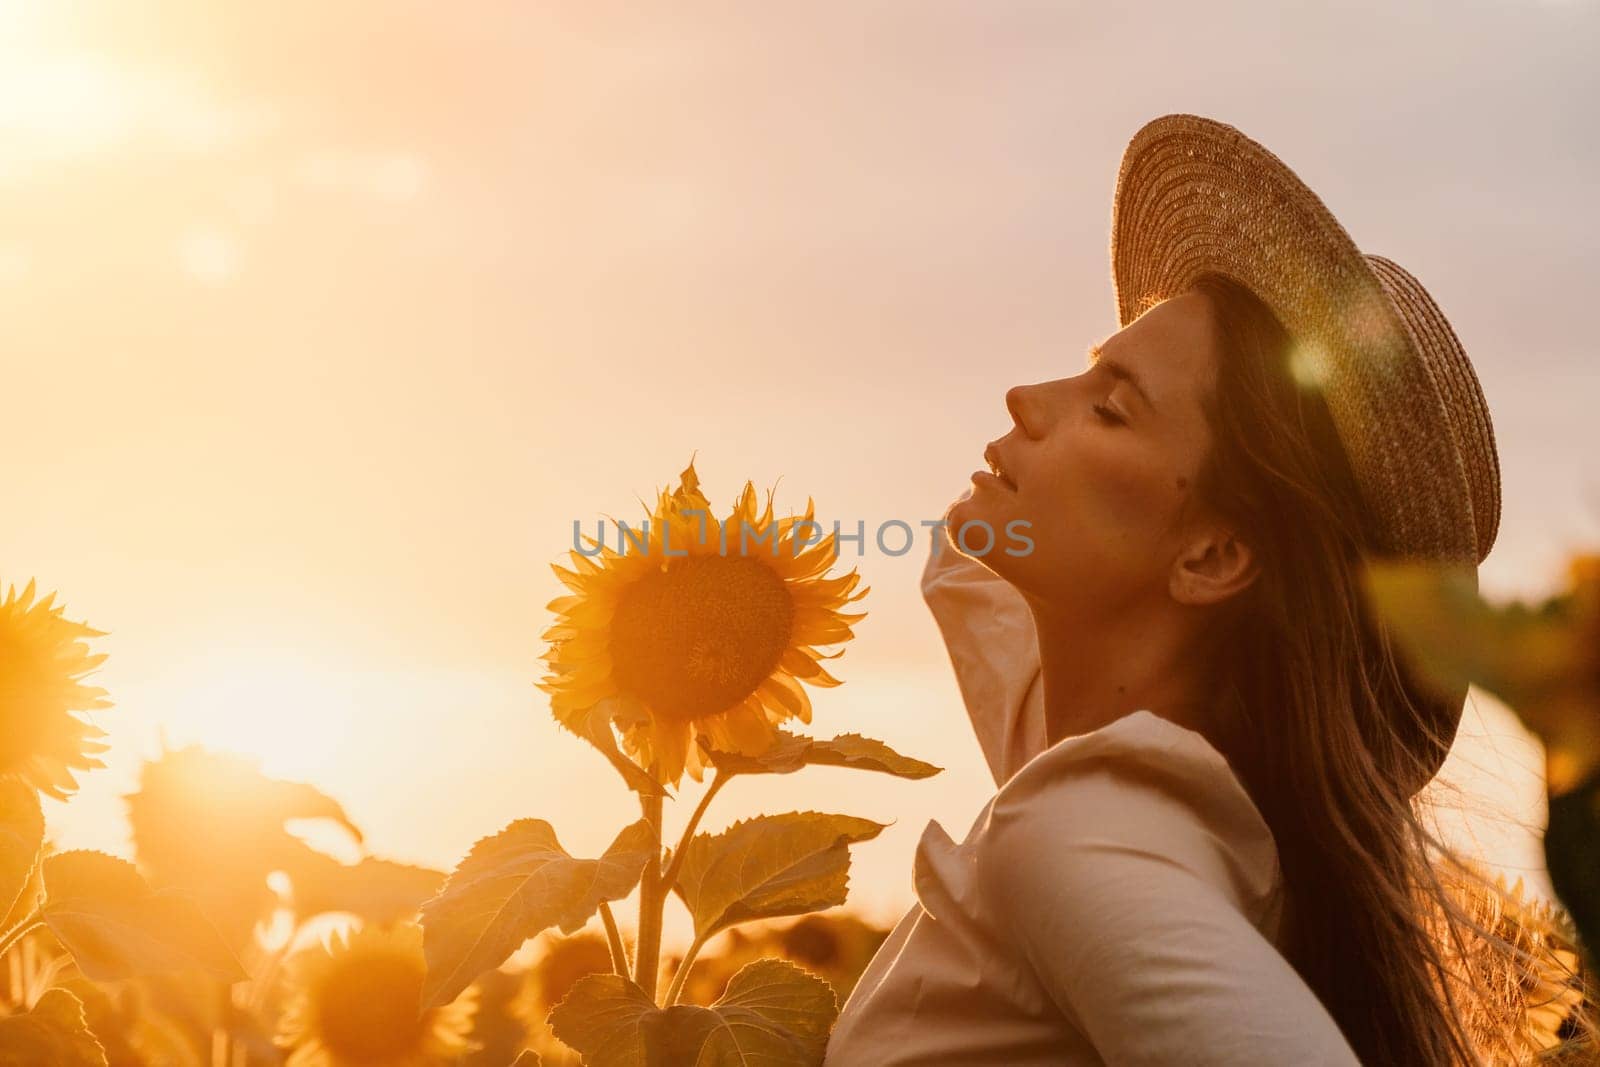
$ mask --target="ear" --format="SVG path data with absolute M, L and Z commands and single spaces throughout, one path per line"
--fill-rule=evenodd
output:
M 1251 585 L 1259 574 L 1259 565 L 1250 546 L 1230 529 L 1213 524 L 1202 530 L 1174 561 L 1169 582 L 1169 593 L 1178 603 L 1195 606 L 1215 605 L 1241 593 Z

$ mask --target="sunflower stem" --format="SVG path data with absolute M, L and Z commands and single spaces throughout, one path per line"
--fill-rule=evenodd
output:
M 34 929 L 41 925 L 43 921 L 40 912 L 34 911 L 8 932 L 0 937 L 0 956 L 4 955 Z
M 691 943 L 684 957 L 678 966 L 664 999 L 663 1006 L 670 1007 L 677 1003 L 683 989 L 687 975 L 697 955 L 704 943 L 704 938 L 697 934 Z
M 733 776 L 719 770 L 714 772 L 710 786 L 703 795 L 689 819 L 674 851 L 662 879 L 664 890 L 669 892 L 676 881 L 687 848 L 711 800 L 722 787 Z
M 277 976 L 284 962 L 295 943 L 303 926 L 296 920 L 281 946 L 274 950 L 260 974 L 250 983 L 249 1006 L 253 1011 L 259 1011 L 265 1008 L 267 999 L 273 990 Z
M 654 1003 L 658 975 L 663 903 L 663 885 L 660 861 L 662 814 L 662 797 L 640 794 L 640 802 L 644 818 L 654 831 L 656 855 L 654 859 L 646 864 L 641 878 L 638 930 L 634 976 L 635 982 Z
M 608 902 L 600 901 L 599 910 L 606 932 L 615 973 L 624 977 L 629 976 L 630 968 L 626 950 L 623 944 L 617 924 Z

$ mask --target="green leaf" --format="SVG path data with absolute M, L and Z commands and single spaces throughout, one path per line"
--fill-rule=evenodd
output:
M 107 1057 L 104 1049 L 88 1029 L 83 1004 L 72 993 L 60 988 L 45 990 L 31 1011 L 0 1019 L 0 1067 L 107 1067 Z
M 311 820 L 341 828 L 356 843 L 362 835 L 337 801 L 309 785 L 266 777 L 253 759 L 191 746 L 165 752 L 142 767 L 139 790 L 126 798 L 137 864 L 154 887 L 190 892 L 234 948 L 242 953 L 251 942 L 256 923 L 270 913 L 277 900 L 266 884 L 271 872 L 283 870 L 293 879 L 305 865 L 314 867 L 326 857 L 287 828 L 292 821 Z
M 1600 865 L 1595 862 L 1600 853 L 1600 771 L 1596 771 L 1568 793 L 1549 796 L 1548 823 L 1543 843 L 1547 868 L 1552 885 L 1578 930 L 1580 940 L 1594 959 L 1600 948 Z
M 17 778 L 0 779 L 0 918 L 8 914 L 22 892 L 33 872 L 43 842 L 44 819 L 37 793 L 31 786 Z
M 152 997 L 148 979 L 103 984 L 92 981 L 77 973 L 60 980 L 59 987 L 70 992 L 81 1001 L 88 1029 L 104 1049 L 108 1063 L 116 1067 L 211 1067 L 210 1047 L 203 1059 L 190 1037 L 199 1037 L 198 1029 L 188 1031 Z M 216 990 L 210 979 L 202 977 L 203 986 L 198 994 L 212 1001 L 217 999 Z
M 1572 597 L 1557 597 L 1533 609 L 1520 603 L 1494 606 L 1479 597 L 1473 572 L 1436 563 L 1369 563 L 1364 580 L 1375 611 L 1391 631 L 1408 664 L 1426 682 L 1447 693 L 1458 693 L 1471 683 L 1487 689 L 1511 706 L 1548 749 L 1548 778 L 1554 792 L 1563 792 L 1600 763 L 1600 688 L 1591 676 L 1594 638 L 1587 634 Z
M 703 939 L 728 926 L 745 920 L 801 914 L 845 903 L 849 863 L 848 845 L 875 838 L 887 825 L 852 816 L 811 812 L 794 812 L 739 821 L 718 835 L 697 834 L 686 848 L 675 889 L 693 915 L 696 934 Z
M 1476 683 L 1516 705 L 1541 696 L 1553 681 L 1574 674 L 1576 653 L 1567 622 L 1558 612 L 1533 610 L 1518 603 L 1499 608 L 1480 598 L 1472 571 L 1426 562 L 1376 563 L 1368 564 L 1364 580 L 1378 616 L 1390 627 L 1412 665 L 1431 683 L 1447 693 Z
M 908 779 L 924 779 L 940 773 L 943 768 L 896 752 L 883 742 L 852 733 L 837 736 L 831 740 L 814 742 L 807 761 L 813 764 L 847 767 L 880 772 Z
M 592 974 L 579 979 L 548 1017 L 549 1026 L 559 1040 L 582 1054 L 585 1067 L 636 1067 L 648 1062 L 643 1028 L 646 1021 L 661 1012 L 639 986 L 626 977 L 614 974 Z
M 130 863 L 102 853 L 87 851 L 70 851 L 45 858 L 43 866 L 45 901 L 40 913 L 45 923 L 73 956 L 81 971 L 92 980 L 113 980 L 166 971 L 201 970 L 231 983 L 247 978 L 236 957 L 193 901 L 173 891 L 153 891 Z
M 621 751 L 611 725 L 618 711 L 615 699 L 605 699 L 587 710 L 570 717 L 570 721 L 560 722 L 563 726 L 587 741 L 603 755 L 622 776 L 629 788 L 642 795 L 663 797 L 671 795 L 657 780 Z
M 302 919 L 329 912 L 352 913 L 369 922 L 383 924 L 411 919 L 426 901 L 438 893 L 447 876 L 441 871 L 368 857 L 353 865 L 346 865 L 326 856 L 316 854 L 305 857 L 290 873 L 295 914 Z
M 452 1001 L 479 974 L 502 964 L 524 941 L 555 925 L 568 935 L 582 928 L 603 902 L 622 898 L 633 890 L 647 864 L 658 859 L 659 849 L 654 831 L 643 819 L 622 830 L 599 860 L 573 858 L 561 847 L 550 824 L 534 818 L 515 821 L 498 834 L 478 842 L 449 878 L 440 893 L 421 907 L 428 973 L 423 992 L 425 1009 Z
M 767 751 L 756 756 L 707 750 L 707 754 L 714 766 L 728 773 L 790 773 L 808 765 L 829 765 L 881 772 L 904 778 L 917 779 L 930 777 L 941 772 L 942 768 L 898 753 L 882 742 L 856 734 L 843 734 L 825 742 L 779 730 L 780 739 Z
M 749 755 L 712 749 L 703 735 L 695 738 L 712 765 L 727 774 L 760 773 L 787 774 L 798 770 L 807 764 L 807 756 L 815 743 L 813 739 L 781 730 L 776 731 L 778 738 L 767 750 L 758 755 Z
M 725 992 L 711 1007 L 677 1005 L 648 1020 L 645 1028 L 651 1063 L 663 1065 L 693 1064 L 697 1067 L 747 1067 L 752 1064 L 788 1067 L 810 1067 L 821 1064 L 830 1031 L 838 1014 L 836 998 L 830 984 L 784 960 L 770 959 L 754 960 L 730 978 Z
M 591 975 L 579 981 L 568 996 L 550 1013 L 549 1022 L 556 1037 L 583 1055 L 586 1067 L 675 1067 L 692 1064 L 696 1067 L 809 1067 L 820 1064 L 837 1011 L 836 997 L 827 982 L 783 960 L 762 959 L 745 966 L 730 980 L 723 996 L 710 1007 L 679 1005 L 659 1010 L 636 984 L 618 975 Z

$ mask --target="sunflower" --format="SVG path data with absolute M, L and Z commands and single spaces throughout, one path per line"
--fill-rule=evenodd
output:
M 371 925 L 334 939 L 331 945 L 301 951 L 288 964 L 289 1001 L 278 1028 L 277 1043 L 289 1051 L 287 1067 L 411 1067 L 454 1062 L 470 1050 L 469 1036 L 476 1007 L 476 989 L 470 989 L 446 1006 L 418 1013 L 425 968 L 421 927 L 412 923 L 385 929 Z
M 19 598 L 13 585 L 0 602 L 0 777 L 16 777 L 52 797 L 64 799 L 78 788 L 73 772 L 104 767 L 94 754 L 105 751 L 104 731 L 72 714 L 110 707 L 104 689 L 83 684 L 81 679 L 104 661 L 104 654 L 91 654 L 86 639 L 104 635 L 99 631 L 61 617 L 65 606 L 53 604 L 55 593 L 35 602 L 35 583 L 30 581 Z
M 810 698 L 799 682 L 826 688 L 840 684 L 818 661 L 830 657 L 816 648 L 850 640 L 851 624 L 865 616 L 840 610 L 867 591 L 854 592 L 860 575 L 825 576 L 837 555 L 834 535 L 821 536 L 809 499 L 804 516 L 774 520 L 770 491 L 763 510 L 749 481 L 725 520 L 713 517 L 691 461 L 676 490 L 660 492 L 655 510 L 638 530 L 619 531 L 618 548 L 587 538 L 593 552 L 571 551 L 572 569 L 553 567 L 571 593 L 549 603 L 559 620 L 544 635 L 551 645 L 545 659 L 551 670 L 542 683 L 558 720 L 583 736 L 582 721 L 598 709 L 622 729 L 624 746 L 659 783 L 675 785 L 686 769 L 698 782 L 707 760 L 696 740 L 701 738 L 714 750 L 754 755 L 766 750 L 777 737 L 777 724 L 792 718 L 811 722 Z
M 1528 1051 L 1539 1053 L 1560 1045 L 1567 1020 L 1585 1003 L 1585 983 L 1575 934 L 1568 926 L 1565 916 L 1551 904 L 1528 896 L 1521 878 L 1509 887 L 1497 873 L 1496 886 L 1503 895 L 1504 907 L 1497 933 L 1527 951 L 1534 961 L 1519 978 L 1524 1016 L 1523 1039 Z
M 889 931 L 848 913 L 828 914 L 814 913 L 785 924 L 771 923 L 751 924 L 728 930 L 717 953 L 700 955 L 692 963 L 683 989 L 682 1002 L 708 1005 L 722 996 L 730 979 L 747 964 L 766 958 L 785 959 L 829 983 L 841 1004 L 847 998 Z M 683 958 L 676 955 L 669 959 L 670 969 L 676 971 Z
M 547 1009 L 561 1002 L 579 980 L 589 975 L 610 973 L 614 965 L 606 939 L 591 933 L 581 934 L 550 940 L 531 972 L 530 987 L 535 991 L 538 1001 Z
M 522 974 L 524 979 L 522 986 L 509 1008 L 511 1014 L 521 1022 L 525 1030 L 527 1046 L 542 1057 L 546 1064 L 577 1063 L 571 1050 L 554 1036 L 549 1027 L 548 1018 L 551 1009 L 562 1001 L 578 981 L 590 975 L 611 973 L 613 965 L 607 940 L 591 931 L 569 936 L 548 938 L 536 963 Z
M 1557 1048 L 1583 1028 L 1578 1017 L 1592 993 L 1592 978 L 1585 973 L 1570 917 L 1559 907 L 1529 895 L 1521 878 L 1508 886 L 1503 875 L 1470 858 L 1462 871 L 1440 870 L 1448 889 L 1468 916 L 1497 942 L 1512 947 L 1512 955 L 1490 949 L 1482 935 L 1467 931 L 1466 977 L 1476 978 L 1477 986 L 1462 1000 L 1469 1028 L 1479 1035 L 1504 1035 L 1511 1048 L 1501 1048 L 1480 1036 L 1481 1052 L 1493 1063 L 1522 1063 Z

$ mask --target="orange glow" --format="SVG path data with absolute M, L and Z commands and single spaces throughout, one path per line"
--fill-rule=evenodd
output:
M 1461 17 L 1461 72 L 1417 29 L 1305 14 L 1282 30 L 1175 5 L 1158 20 L 1104 8 L 1047 14 L 942 9 L 912 31 L 905 12 L 750 6 L 721 17 L 584 5 L 503 5 L 471 14 L 441 5 L 228 4 L 151 0 L 105 8 L 0 0 L 0 316 L 5 384 L 0 578 L 34 576 L 107 631 L 109 766 L 48 817 L 58 844 L 126 850 L 121 796 L 164 738 L 257 756 L 269 774 L 311 782 L 347 804 L 381 853 L 448 866 L 502 813 L 568 814 L 573 848 L 594 855 L 629 809 L 585 747 L 550 728 L 548 699 L 534 689 L 555 582 L 546 565 L 571 546 L 571 529 L 655 488 L 669 458 L 699 452 L 706 485 L 779 484 L 779 507 L 798 511 L 813 490 L 832 520 L 867 522 L 867 554 L 844 548 L 875 600 L 850 653 L 851 686 L 816 702 L 817 731 L 918 738 L 917 755 L 949 768 L 936 788 L 823 772 L 831 803 L 898 821 L 860 861 L 857 897 L 876 919 L 895 916 L 911 898 L 911 850 L 928 818 L 964 825 L 992 790 L 916 581 L 926 543 L 916 523 L 938 518 L 1006 421 L 1005 388 L 1070 372 L 1082 345 L 1112 326 L 1104 231 L 1118 150 L 1137 122 L 1176 102 L 1236 117 L 1318 178 L 1355 173 L 1335 146 L 1363 143 L 1362 175 L 1415 175 L 1403 198 L 1329 184 L 1351 227 L 1381 248 L 1412 249 L 1478 363 L 1501 441 L 1507 518 L 1483 579 L 1488 591 L 1539 592 L 1573 545 L 1596 537 L 1582 487 L 1596 482 L 1584 272 L 1558 272 L 1533 296 L 1500 280 L 1534 274 L 1530 261 L 1592 263 L 1593 228 L 1560 208 L 1588 190 L 1560 122 L 1522 123 L 1592 84 L 1569 10 L 1510 4 Z M 1346 75 L 1349 40 L 1429 56 L 1471 99 L 1417 100 L 1416 142 L 1381 138 L 1358 120 L 1386 101 Z M 1535 760 L 1479 779 L 1500 821 L 1538 821 Z M 1462 114 L 1516 133 L 1517 145 L 1456 171 Z M 1295 82 L 1263 92 L 1258 62 L 1283 31 L 1301 35 Z M 1100 43 L 1136 38 L 1149 46 L 1137 92 L 1108 110 L 1105 83 L 1127 84 L 1126 59 Z M 891 557 L 870 546 L 872 527 L 894 517 L 919 530 L 914 552 Z M 795 781 L 751 783 L 751 803 L 810 803 Z M 1538 861 L 1526 832 L 1496 844 L 1514 874 Z M 1505 218 L 1513 222 L 1452 229 L 1438 217 Z M 1499 55 L 1511 25 L 1532 58 Z M 1462 759 L 1499 766 L 1498 740 Z M 1504 70 L 1487 89 L 1471 70 Z M 1196 34 L 1223 51 L 1199 58 Z

